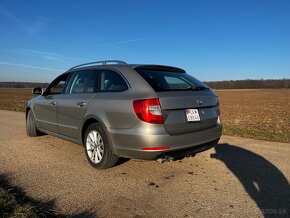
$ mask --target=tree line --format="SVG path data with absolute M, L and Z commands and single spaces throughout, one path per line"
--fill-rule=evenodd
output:
M 245 80 L 238 80 L 218 81 L 213 81 L 205 82 L 208 86 L 214 89 L 265 89 L 272 88 L 276 89 L 281 88 L 290 88 L 290 79 L 272 79 L 262 80 L 264 79 L 256 80 L 247 79 Z
M 283 88 L 290 88 L 290 79 L 265 79 L 267 80 L 262 79 L 258 80 L 247 79 L 245 80 L 237 80 L 217 81 L 213 81 L 205 82 L 208 86 L 214 89 L 252 89 Z M 29 88 L 40 87 L 45 88 L 48 84 L 48 83 L 26 82 L 0 82 L 0 88 Z
M 49 83 L 45 83 L 29 82 L 0 82 L 0 88 L 31 88 L 40 87 L 45 88 L 48 84 Z

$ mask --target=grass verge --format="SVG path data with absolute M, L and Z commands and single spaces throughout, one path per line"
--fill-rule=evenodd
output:
M 262 131 L 253 129 L 249 129 L 240 127 L 234 126 L 223 125 L 224 129 L 223 130 L 223 134 L 227 135 L 234 136 L 249 138 L 265 140 L 270 141 L 282 142 L 289 143 L 290 141 L 290 133 L 284 132 L 285 133 L 280 133 L 265 131 L 264 130 Z
M 9 217 L 13 218 L 28 217 L 34 218 L 35 217 L 96 217 L 91 211 L 87 211 L 81 212 L 77 214 L 68 215 L 59 213 L 56 209 L 55 204 L 55 200 L 45 201 L 41 201 L 34 199 L 26 194 L 20 187 L 10 185 L 9 177 L 5 174 L 0 174 L 0 217 L 3 218 Z
M 2 174 L 0 177 L 1 181 L 0 188 L 0 217 L 63 217 L 62 215 L 56 212 L 53 208 L 54 203 L 53 201 L 47 202 L 43 202 L 37 201 L 27 196 L 23 190 L 18 187 L 12 186 L 9 183 L 8 177 Z

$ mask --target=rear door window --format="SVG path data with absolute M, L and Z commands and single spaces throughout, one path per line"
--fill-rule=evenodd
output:
M 98 74 L 95 70 L 95 72 L 89 71 L 76 71 L 78 72 L 74 72 L 70 80 L 70 83 L 68 87 L 67 93 L 71 94 L 78 93 L 92 93 L 97 92 L 97 84 Z

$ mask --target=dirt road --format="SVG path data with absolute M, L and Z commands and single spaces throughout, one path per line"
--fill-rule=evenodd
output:
M 110 169 L 102 171 L 97 171 L 88 164 L 82 147 L 50 136 L 44 136 L 37 138 L 27 138 L 25 131 L 24 113 L 0 111 L 1 126 L 0 131 L 0 173 L 8 175 L 12 183 L 21 187 L 31 196 L 44 201 L 51 200 L 61 212 L 68 214 L 87 212 L 102 217 L 162 217 L 207 217 L 227 216 L 232 217 L 251 216 L 266 217 L 274 215 L 281 216 L 290 216 L 290 189 L 289 185 L 290 175 L 290 144 L 270 142 L 224 136 L 216 148 L 200 154 L 193 158 L 188 158 L 181 161 L 165 163 L 162 164 L 154 161 L 147 161 L 131 160 Z

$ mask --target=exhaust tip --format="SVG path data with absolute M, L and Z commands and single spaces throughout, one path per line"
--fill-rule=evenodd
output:
M 165 156 L 163 157 L 162 157 L 156 160 L 157 162 L 162 163 L 167 162 L 174 161 L 174 157 L 170 156 Z

